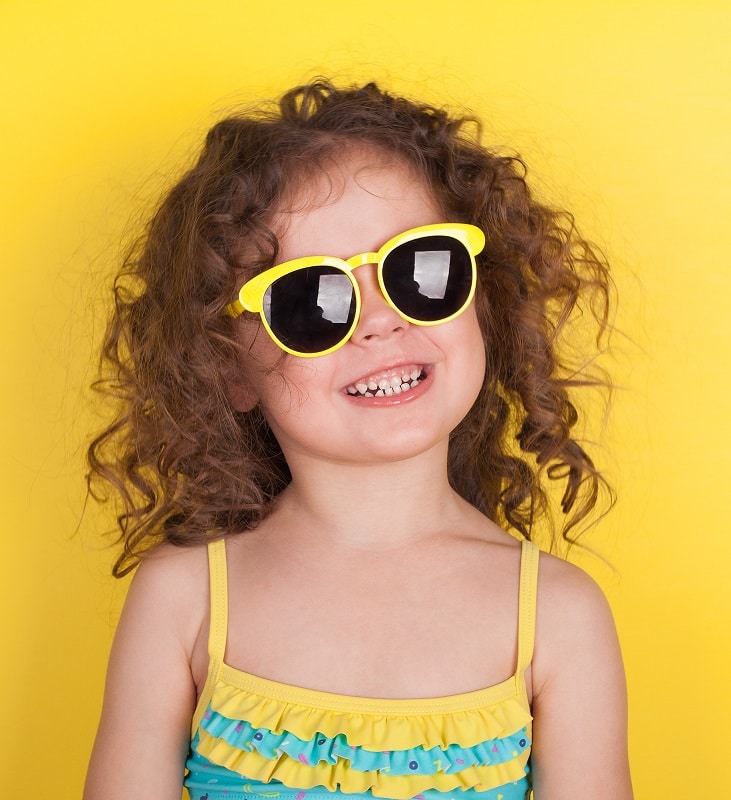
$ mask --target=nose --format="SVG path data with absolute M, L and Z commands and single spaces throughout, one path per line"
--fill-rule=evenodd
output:
M 375 264 L 366 264 L 352 272 L 359 285 L 361 297 L 361 309 L 359 321 L 351 341 L 360 345 L 380 342 L 403 333 L 409 325 L 389 304 L 384 296 L 378 283 L 377 268 Z

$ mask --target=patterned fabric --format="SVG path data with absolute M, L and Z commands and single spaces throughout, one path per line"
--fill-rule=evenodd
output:
M 521 562 L 518 665 L 515 674 L 502 683 L 482 690 L 442 698 L 407 700 L 384 700 L 338 695 L 290 686 L 244 673 L 223 663 L 227 622 L 226 550 L 223 540 L 209 544 L 211 584 L 211 623 L 208 678 L 194 717 L 186 787 L 192 800 L 250 800 L 264 798 L 287 800 L 332 800 L 333 796 L 357 800 L 388 798 L 395 800 L 524 800 L 530 793 L 529 763 L 532 719 L 523 675 L 533 655 L 538 549 L 524 541 Z

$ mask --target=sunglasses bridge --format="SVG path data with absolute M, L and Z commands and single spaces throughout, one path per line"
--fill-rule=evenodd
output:
M 367 264 L 372 264 L 376 265 L 379 263 L 378 258 L 378 253 L 374 252 L 365 252 L 343 260 L 344 262 L 354 269 Z

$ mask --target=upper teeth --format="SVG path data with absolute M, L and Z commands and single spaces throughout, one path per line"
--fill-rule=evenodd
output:
M 422 375 L 422 369 L 414 368 L 390 377 L 371 377 L 348 386 L 346 390 L 348 394 L 370 397 L 377 396 L 389 396 L 400 393 L 409 389 L 416 385 Z

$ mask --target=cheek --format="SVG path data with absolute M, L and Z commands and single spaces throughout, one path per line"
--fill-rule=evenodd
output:
M 484 384 L 486 362 L 485 357 L 484 348 L 481 347 L 475 358 L 471 363 L 470 382 L 470 390 L 468 394 L 468 402 L 465 411 L 465 416 L 471 410 L 478 398 Z
M 474 310 L 470 309 L 465 315 L 469 314 L 464 327 L 459 336 L 463 361 L 461 370 L 464 389 L 465 416 L 473 406 L 483 386 L 486 368 L 486 358 L 484 340 Z
M 267 358 L 248 356 L 248 376 L 249 384 L 266 419 L 273 431 L 286 431 L 302 423 L 303 415 L 311 414 L 313 407 L 317 408 L 325 402 L 321 395 L 324 378 L 318 369 L 317 360 L 303 359 L 284 354 L 277 346 L 271 343 L 275 351 L 266 353 Z
M 461 324 L 462 328 L 458 334 L 464 351 L 468 360 L 473 363 L 475 372 L 479 372 L 482 377 L 486 365 L 485 346 L 484 339 L 473 303 L 470 307 L 457 321 Z

